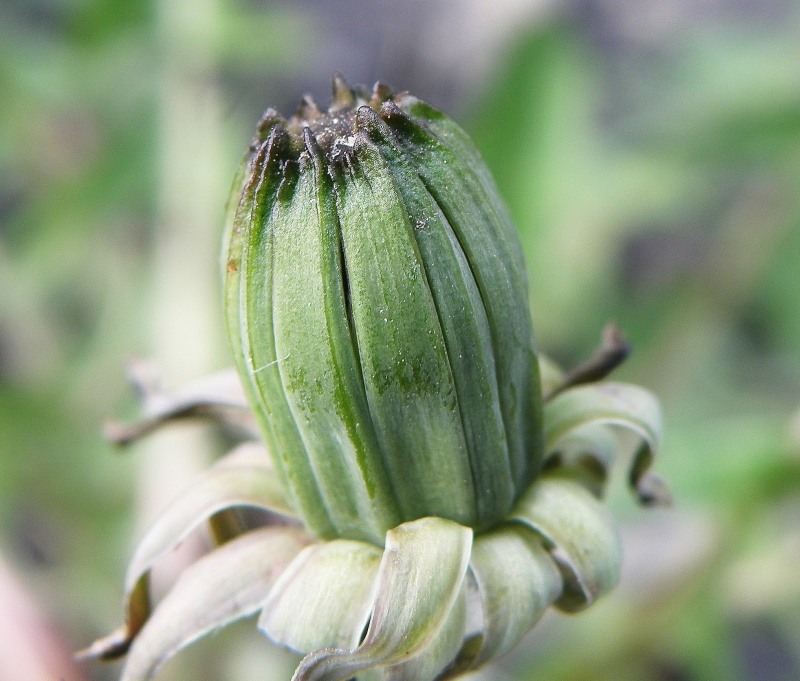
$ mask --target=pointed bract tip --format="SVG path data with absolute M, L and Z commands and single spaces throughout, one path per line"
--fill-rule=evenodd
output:
M 255 163 L 258 165 L 265 163 L 275 162 L 286 152 L 289 142 L 289 134 L 284 124 L 280 123 L 276 123 L 271 129 L 265 141 L 259 147 Z
M 390 119 L 400 117 L 407 118 L 407 116 L 403 110 L 396 104 L 396 102 L 390 99 L 391 100 L 384 101 L 380 107 L 379 111 L 380 117 L 389 122 Z
M 305 150 L 316 168 L 320 169 L 322 162 L 322 151 L 316 137 L 310 127 L 305 127 L 302 132 L 303 145 Z
M 313 154 L 317 147 L 315 138 L 310 128 L 307 126 L 303 128 L 302 134 L 304 146 L 308 152 Z
M 318 118 L 323 113 L 310 94 L 306 94 L 302 98 L 298 107 L 296 114 L 301 121 L 308 122 Z
M 355 103 L 355 95 L 354 91 L 341 73 L 335 72 L 332 78 L 332 97 L 331 110 L 337 110 L 352 107 Z
M 374 84 L 371 98 L 369 103 L 372 108 L 376 110 L 380 107 L 380 105 L 390 99 L 393 95 L 391 88 L 385 83 L 379 81 Z
M 274 108 L 268 108 L 261 117 L 257 125 L 256 135 L 251 144 L 250 150 L 255 151 L 260 145 L 266 141 L 273 128 L 277 125 L 285 126 L 287 122 L 285 118 Z
M 376 111 L 368 105 L 363 105 L 357 108 L 355 116 L 355 123 L 354 127 L 355 131 L 368 130 L 373 129 L 381 125 L 385 125 Z

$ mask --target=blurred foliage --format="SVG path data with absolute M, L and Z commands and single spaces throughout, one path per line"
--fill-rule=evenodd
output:
M 567 365 L 588 354 L 609 318 L 626 330 L 636 351 L 619 376 L 653 389 L 664 401 L 667 443 L 658 465 L 677 497 L 674 511 L 653 513 L 635 510 L 621 491 L 609 499 L 624 520 L 629 566 L 619 591 L 581 618 L 550 617 L 517 652 L 482 675 L 487 679 L 782 680 L 800 679 L 800 392 L 800 15 L 791 2 L 772 21 L 689 22 L 690 30 L 668 32 L 649 43 L 619 45 L 597 30 L 586 0 L 516 30 L 487 88 L 463 122 L 483 150 L 520 228 L 530 271 L 534 319 L 541 349 Z M 100 438 L 105 418 L 135 409 L 122 375 L 127 357 L 160 353 L 151 313 L 164 265 L 158 261 L 166 191 L 196 201 L 174 158 L 167 157 L 175 99 L 210 90 L 223 103 L 215 123 L 222 150 L 205 182 L 223 195 L 261 107 L 301 94 L 305 75 L 338 67 L 314 45 L 320 30 L 315 3 L 261 4 L 253 2 L 131 3 L 114 0 L 8 0 L 0 10 L 0 530 L 0 554 L 41 609 L 42 619 L 68 649 L 79 647 L 117 624 L 122 575 L 134 536 L 135 483 L 144 484 L 135 453 L 118 456 Z M 164 670 L 161 679 L 219 676 L 287 679 L 292 660 L 273 653 L 245 626 L 191 649 Z M 117 669 L 95 666 L 81 671 L 56 669 L 52 677 L 112 679 Z M 207 369 L 227 364 L 226 353 L 214 347 Z M 209 300 L 204 314 L 221 327 L 217 300 Z M 215 245 L 220 234 L 198 230 L 196 242 Z M 3 659 L 0 678 L 23 681 Z M 187 92 L 166 77 L 176 64 Z M 215 271 L 183 274 L 213 279 Z

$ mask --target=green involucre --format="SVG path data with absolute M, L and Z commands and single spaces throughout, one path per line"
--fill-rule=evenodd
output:
M 343 537 L 382 543 L 387 529 L 420 517 L 439 516 L 482 531 L 502 520 L 538 471 L 542 454 L 541 392 L 527 299 L 527 283 L 518 239 L 486 169 L 465 134 L 448 119 L 408 95 L 393 95 L 378 85 L 371 95 L 340 92 L 326 113 L 307 100 L 288 122 L 270 110 L 265 116 L 236 185 L 227 237 L 226 314 L 236 363 L 294 507 L 314 533 L 324 538 Z

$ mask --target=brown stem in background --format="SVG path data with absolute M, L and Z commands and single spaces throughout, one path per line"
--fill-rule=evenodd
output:
M 631 347 L 619 328 L 614 323 L 610 323 L 603 329 L 601 344 L 588 359 L 582 362 L 566 373 L 562 383 L 545 395 L 545 399 L 550 399 L 561 392 L 573 386 L 599 381 L 607 376 L 623 362 L 630 355 Z

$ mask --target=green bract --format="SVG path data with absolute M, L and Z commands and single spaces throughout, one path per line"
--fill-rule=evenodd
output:
M 332 106 L 323 112 L 307 99 L 288 122 L 271 110 L 264 116 L 236 187 L 227 243 L 226 314 L 236 364 L 293 504 L 310 529 L 321 538 L 346 537 L 381 542 L 388 528 L 424 516 L 439 516 L 482 531 L 504 518 L 540 468 L 543 443 L 540 384 L 529 312 L 526 277 L 518 238 L 488 172 L 466 134 L 449 119 L 408 94 L 393 95 L 380 84 L 368 95 L 353 92 L 341 79 L 336 79 Z
M 407 94 L 393 95 L 382 85 L 362 96 L 336 78 L 333 105 L 323 113 L 308 99 L 289 121 L 268 111 L 238 175 L 226 236 L 225 308 L 237 367 L 166 394 L 153 389 L 152 380 L 140 381 L 144 416 L 136 424 L 112 426 L 111 438 L 125 444 L 170 420 L 193 415 L 211 416 L 243 431 L 243 442 L 190 484 L 158 517 L 137 546 L 125 579 L 125 625 L 84 652 L 86 656 L 113 659 L 127 654 L 122 681 L 146 681 L 183 646 L 236 619 L 258 613 L 258 626 L 273 642 L 303 654 L 292 681 L 443 681 L 481 666 L 514 647 L 550 606 L 569 613 L 585 609 L 615 586 L 620 574 L 620 546 L 614 522 L 601 500 L 609 471 L 621 448 L 613 430 L 623 429 L 639 443 L 630 456 L 629 481 L 643 504 L 667 501 L 667 488 L 649 470 L 661 439 L 660 407 L 652 394 L 636 386 L 601 381 L 625 356 L 628 347 L 612 326 L 594 357 L 567 373 L 534 352 L 525 275 L 517 237 L 485 168 L 465 134 L 449 119 Z M 155 608 L 149 597 L 150 573 L 159 561 L 201 526 L 208 527 L 213 549 L 186 569 Z

